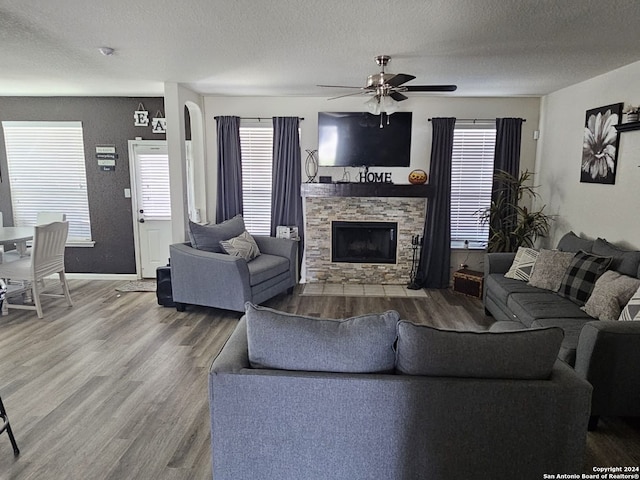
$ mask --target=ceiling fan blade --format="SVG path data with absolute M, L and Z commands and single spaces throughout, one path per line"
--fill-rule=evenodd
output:
M 342 88 L 359 89 L 363 89 L 363 87 L 350 86 L 334 85 L 316 85 L 317 87 L 330 88 Z
M 403 88 L 406 88 L 406 91 L 421 92 L 452 92 L 457 90 L 457 85 L 408 85 Z
M 394 92 L 389 93 L 389 95 L 393 100 L 398 101 L 402 101 L 407 99 L 409 98 L 401 93 L 397 92 L 394 91 Z
M 416 78 L 415 76 L 407 74 L 400 73 L 395 75 L 389 79 L 386 83 L 390 86 L 395 87 L 399 86 L 407 82 Z
M 345 97 L 359 95 L 364 95 L 369 93 L 370 92 L 366 92 L 362 91 L 364 92 L 358 92 L 350 93 L 342 95 L 329 98 L 326 100 L 332 100 Z

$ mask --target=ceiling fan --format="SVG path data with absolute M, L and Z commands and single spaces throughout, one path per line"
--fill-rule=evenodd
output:
M 385 72 L 385 68 L 391 60 L 390 55 L 378 55 L 374 59 L 381 68 L 380 72 L 375 74 L 369 75 L 365 86 L 361 87 L 326 85 L 318 85 L 319 87 L 338 88 L 348 88 L 361 90 L 359 92 L 351 93 L 330 98 L 329 100 L 356 95 L 374 95 L 371 99 L 365 103 L 370 112 L 377 115 L 383 112 L 389 115 L 398 110 L 397 103 L 409 98 L 401 92 L 452 92 L 457 89 L 457 85 L 403 85 L 417 77 L 403 73 L 395 74 Z

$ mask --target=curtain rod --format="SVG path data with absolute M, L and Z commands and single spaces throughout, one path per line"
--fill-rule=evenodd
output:
M 465 122 L 474 122 L 472 123 L 481 122 L 488 122 L 495 121 L 495 118 L 489 119 L 467 119 L 459 118 L 455 119 L 458 121 Z M 428 118 L 428 121 L 431 121 L 432 119 L 433 118 Z M 522 119 L 523 122 L 526 122 L 526 119 Z
M 259 121 L 266 120 L 272 120 L 273 117 L 240 117 L 241 120 L 255 120 Z M 300 121 L 304 120 L 304 117 L 298 117 Z

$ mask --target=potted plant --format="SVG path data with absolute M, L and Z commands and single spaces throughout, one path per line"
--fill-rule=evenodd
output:
M 519 246 L 533 247 L 535 239 L 548 235 L 550 223 L 554 218 L 543 213 L 544 206 L 538 210 L 533 211 L 521 205 L 521 201 L 525 196 L 532 200 L 539 196 L 535 189 L 538 187 L 528 184 L 533 173 L 526 170 L 516 177 L 506 172 L 498 170 L 494 175 L 494 182 L 497 187 L 497 193 L 496 197 L 487 208 L 480 212 L 481 222 L 489 224 L 489 231 L 488 252 L 516 252 Z
M 640 106 L 626 105 L 623 111 L 626 114 L 627 122 L 636 122 L 639 120 Z

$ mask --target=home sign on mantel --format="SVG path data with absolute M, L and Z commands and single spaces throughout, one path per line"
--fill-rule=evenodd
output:
M 364 183 L 393 183 L 392 181 L 391 172 L 369 172 L 367 167 L 359 173 L 358 178 L 359 182 Z

